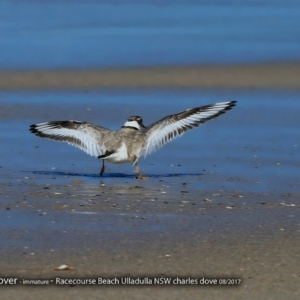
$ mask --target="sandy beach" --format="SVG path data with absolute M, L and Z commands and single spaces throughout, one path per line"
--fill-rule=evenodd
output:
M 156 117 L 159 112 L 151 102 L 131 103 L 127 111 L 113 103 L 106 113 L 102 110 L 108 105 L 101 102 L 84 102 L 67 107 L 62 104 L 42 103 L 11 103 L 7 100 L 0 105 L 2 160 L 0 164 L 0 212 L 3 226 L 0 232 L 1 277 L 18 278 L 18 285 L 1 287 L 1 299 L 162 299 L 256 299 L 299 299 L 300 295 L 300 238 L 299 165 L 297 109 L 292 110 L 277 100 L 271 107 L 271 101 L 258 111 L 257 106 L 263 97 L 271 97 L 278 92 L 289 103 L 295 103 L 300 85 L 300 63 L 238 66 L 161 67 L 130 69 L 56 71 L 0 71 L 0 89 L 5 100 L 19 92 L 26 94 L 52 90 L 65 96 L 64 91 L 113 89 L 121 94 L 125 89 L 172 90 L 176 92 L 183 88 L 197 89 L 196 95 L 203 89 L 222 89 L 221 96 L 236 92 L 258 90 L 258 94 L 250 94 L 254 104 L 243 94 L 236 109 L 202 129 L 201 149 L 196 146 L 200 143 L 193 135 L 162 154 L 145 161 L 144 168 L 150 179 L 143 181 L 136 180 L 130 170 L 113 166 L 102 179 L 97 176 L 99 163 L 76 150 L 68 152 L 69 146 L 38 139 L 27 131 L 32 122 L 58 117 L 88 119 L 92 121 L 123 118 L 138 106 Z M 173 285 L 169 286 L 138 285 L 132 286 L 78 286 L 69 285 L 29 286 L 22 284 L 23 279 L 51 279 L 66 278 L 160 277 L 241 279 L 241 284 L 234 286 Z M 54 269 L 64 264 L 71 266 L 72 270 L 59 271 Z M 201 169 L 195 169 L 198 159 L 199 148 L 204 160 L 199 162 Z M 163 107 L 171 111 L 171 102 L 165 102 Z M 184 155 L 187 147 L 190 155 Z
M 259 88 L 268 89 L 272 88 L 299 89 L 300 73 L 300 65 L 297 61 L 292 63 L 262 64 L 253 65 L 195 66 L 149 67 L 94 70 L 68 70 L 38 71 L 34 70 L 30 71 L 0 71 L 0 90 L 28 90 L 32 89 L 36 90 L 47 89 L 74 89 L 105 88 L 210 88 Z
M 36 178 L 31 178 L 23 181 L 19 188 L 26 191 L 21 193 L 15 186 L 6 187 L 7 203 L 1 202 L 1 214 L 3 219 L 19 220 L 15 225 L 10 224 L 6 229 L 1 231 L 1 240 L 10 246 L 1 246 L 1 276 L 18 278 L 18 282 L 28 279 L 84 278 L 112 278 L 116 277 L 149 278 L 161 277 L 184 278 L 226 278 L 241 279 L 241 284 L 237 286 L 195 286 L 191 285 L 153 286 L 149 285 L 121 286 L 50 285 L 45 287 L 22 285 L 2 287 L 2 298 L 7 299 L 35 297 L 37 299 L 54 296 L 58 299 L 93 299 L 99 297 L 106 299 L 138 299 L 142 297 L 146 299 L 155 299 L 208 297 L 213 300 L 222 297 L 230 299 L 248 299 L 262 296 L 267 299 L 297 299 L 299 295 L 299 229 L 299 194 L 288 195 L 262 195 L 258 193 L 244 193 L 242 203 L 235 194 L 224 192 L 218 196 L 212 196 L 217 192 L 201 192 L 186 188 L 189 194 L 184 194 L 177 188 L 173 188 L 165 194 L 161 194 L 162 183 L 157 182 L 152 187 L 136 182 L 121 186 L 117 184 L 96 187 L 75 179 L 71 185 L 53 185 L 54 180 L 49 180 L 50 185 L 35 185 Z M 62 271 L 53 270 L 64 264 L 71 266 L 74 270 Z M 129 196 L 124 199 L 124 192 Z M 9 198 L 22 200 L 13 201 Z M 289 204 L 297 203 L 296 207 Z
M 191 192 L 185 194 L 175 188 L 165 194 L 161 194 L 162 183 L 156 180 L 151 188 L 147 184 L 131 181 L 121 186 L 117 183 L 106 186 L 102 183 L 90 185 L 76 179 L 69 185 L 52 184 L 60 178 L 49 180 L 49 185 L 35 183 L 38 178 L 33 176 L 29 179 L 24 179 L 18 187 L 6 187 L 6 203 L 1 201 L 1 214 L 8 224 L 5 230 L 0 233 L 1 241 L 7 241 L 1 248 L 1 272 L 3 277 L 18 278 L 18 286 L 2 286 L 2 299 L 8 299 L 33 297 L 37 299 L 69 299 L 73 298 L 130 299 L 156 299 L 208 297 L 212 299 L 253 299 L 253 297 L 263 297 L 267 299 L 297 299 L 299 295 L 299 233 L 299 194 L 283 195 L 263 195 L 259 193 L 243 193 L 243 200 L 237 200 L 238 195 L 224 192 L 215 197 L 216 191 Z M 82 279 L 115 278 L 115 277 L 148 278 L 192 278 L 241 279 L 241 284 L 236 286 L 220 286 L 182 285 L 158 286 L 146 285 L 140 286 L 68 285 L 29 286 L 21 283 L 25 279 L 36 279 L 77 278 Z M 74 270 L 58 271 L 54 269 L 64 264 L 71 266 Z

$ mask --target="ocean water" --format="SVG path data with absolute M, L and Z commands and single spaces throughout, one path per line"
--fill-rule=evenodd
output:
M 235 0 L 221 1 L 212 0 L 188 1 L 153 0 L 127 1 L 116 0 L 104 1 L 79 1 L 75 0 L 55 1 L 50 0 L 30 1 L 2 0 L 0 4 L 0 69 L 29 69 L 86 68 L 157 65 L 253 63 L 273 61 L 287 61 L 300 60 L 300 2 L 295 0 L 272 1 L 268 0 L 253 1 L 248 0 L 242 1 Z

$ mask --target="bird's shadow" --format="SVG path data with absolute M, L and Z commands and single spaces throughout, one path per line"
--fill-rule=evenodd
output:
M 77 173 L 73 172 L 49 171 L 32 171 L 33 174 L 44 175 L 59 176 L 78 177 L 99 178 L 122 178 L 135 179 L 138 177 L 134 174 L 114 173 L 106 173 L 101 176 L 97 174 Z M 165 174 L 144 174 L 145 177 L 150 178 L 159 178 L 172 177 L 193 176 L 200 176 L 205 174 L 199 173 L 167 173 Z

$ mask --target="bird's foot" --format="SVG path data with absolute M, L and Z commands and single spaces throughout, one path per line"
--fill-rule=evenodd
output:
M 142 175 L 138 167 L 137 167 L 135 171 L 133 172 L 137 173 L 137 177 L 135 178 L 143 180 L 149 178 L 147 177 Z
M 143 175 L 140 173 L 139 173 L 136 178 L 142 180 L 148 179 L 148 177 Z

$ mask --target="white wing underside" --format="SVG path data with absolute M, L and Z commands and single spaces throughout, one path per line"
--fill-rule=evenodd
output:
M 46 122 L 44 123 L 40 123 L 35 125 L 33 133 L 41 137 L 52 139 L 57 141 L 66 142 L 71 145 L 77 147 L 85 152 L 90 155 L 96 157 L 105 153 L 106 149 L 99 140 L 101 140 L 101 133 L 91 124 L 87 123 L 83 123 L 75 129 L 67 128 L 58 125 L 53 122 Z M 103 128 L 104 131 L 108 131 L 107 129 Z
M 144 149 L 144 156 L 148 155 L 160 148 L 172 140 L 182 135 L 187 131 L 191 129 L 199 126 L 200 124 L 205 122 L 220 115 L 226 111 L 234 106 L 235 101 L 228 102 L 222 102 L 197 108 L 189 109 L 183 112 L 176 114 L 168 116 L 146 128 L 146 143 Z

